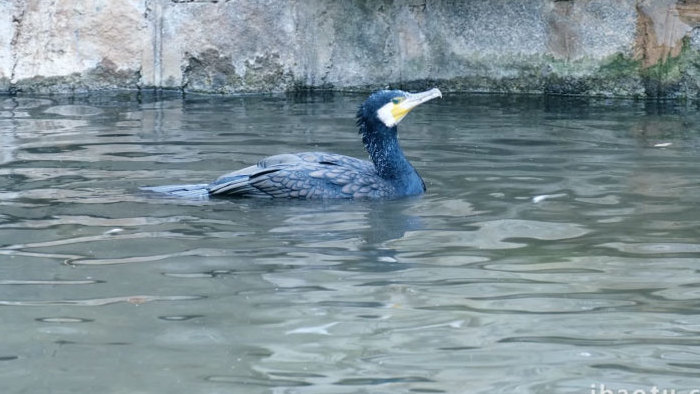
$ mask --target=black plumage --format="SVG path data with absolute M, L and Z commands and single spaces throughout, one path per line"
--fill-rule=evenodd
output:
M 362 139 L 371 161 L 363 160 L 338 154 L 321 152 L 305 152 L 270 156 L 251 166 L 224 175 L 209 184 L 159 186 L 145 189 L 181 196 L 289 198 L 395 198 L 424 193 L 425 183 L 405 157 L 398 143 L 397 125 L 410 110 L 422 103 L 442 95 L 437 88 L 425 92 L 412 94 L 398 90 L 385 90 L 373 93 L 358 109 L 357 122 Z

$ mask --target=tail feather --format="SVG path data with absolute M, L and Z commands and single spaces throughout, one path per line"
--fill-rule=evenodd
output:
M 141 187 L 140 189 L 142 190 L 165 194 L 172 196 L 196 199 L 206 199 L 209 197 L 208 184 L 189 184 L 185 185 L 167 185 L 159 186 Z

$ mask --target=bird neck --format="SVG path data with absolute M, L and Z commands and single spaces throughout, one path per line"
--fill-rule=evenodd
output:
M 378 174 L 383 178 L 390 180 L 403 181 L 407 181 L 411 178 L 419 177 L 417 173 L 413 167 L 405 157 L 398 141 L 398 136 L 396 127 L 388 128 L 380 133 L 364 134 L 363 139 L 365 147 L 369 154 L 371 159 L 374 164 Z

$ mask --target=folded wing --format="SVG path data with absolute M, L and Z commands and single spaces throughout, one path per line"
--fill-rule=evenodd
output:
M 262 160 L 256 165 L 223 175 L 207 187 L 210 196 L 239 196 L 281 198 L 364 198 L 391 197 L 394 192 L 393 187 L 377 175 L 371 162 L 342 155 L 317 152 L 305 152 L 296 154 L 284 154 L 272 156 Z

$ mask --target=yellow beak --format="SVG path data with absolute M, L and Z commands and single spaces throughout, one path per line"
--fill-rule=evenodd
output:
M 438 88 L 434 88 L 427 91 L 418 93 L 408 93 L 404 100 L 397 104 L 394 104 L 390 111 L 395 124 L 399 123 L 411 110 L 421 104 L 438 97 L 443 97 L 441 92 Z

